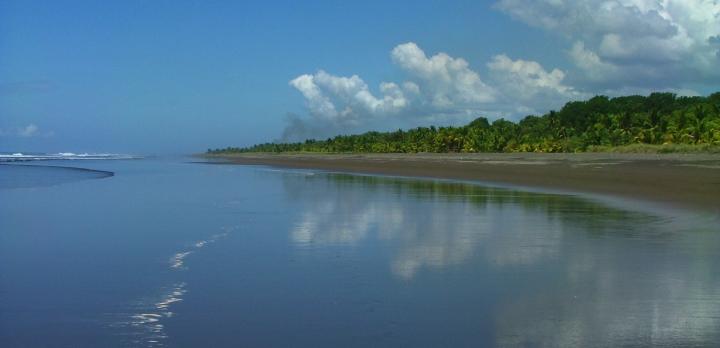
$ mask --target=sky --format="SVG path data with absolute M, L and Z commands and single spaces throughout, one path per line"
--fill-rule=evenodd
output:
M 720 2 L 716 0 L 574 0 L 414 1 L 66 1 L 0 0 L 0 152 L 103 152 L 141 154 L 195 153 L 211 148 L 326 137 L 337 134 L 436 125 L 460 125 L 479 117 L 517 119 L 561 108 L 567 101 L 585 99 L 598 94 L 613 96 L 664 91 L 685 95 L 706 95 L 720 90 Z

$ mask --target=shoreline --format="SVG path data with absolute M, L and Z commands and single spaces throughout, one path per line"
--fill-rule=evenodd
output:
M 230 164 L 249 165 L 263 165 L 282 168 L 315 169 L 353 173 L 471 181 L 564 191 L 642 200 L 662 205 L 709 212 L 720 215 L 720 155 L 713 154 L 560 153 L 399 154 L 386 154 L 245 153 L 228 155 L 201 155 L 204 158 Z

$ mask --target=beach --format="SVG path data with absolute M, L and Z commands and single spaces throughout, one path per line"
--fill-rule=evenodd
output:
M 524 187 L 603 195 L 647 201 L 663 205 L 720 213 L 720 154 L 641 154 L 595 153 L 557 154 L 547 153 L 447 154 L 298 154 L 245 153 L 241 154 L 210 156 L 204 157 L 224 162 L 247 165 L 263 165 L 286 168 L 316 169 L 341 172 L 476 181 L 483 183 L 506 184 Z

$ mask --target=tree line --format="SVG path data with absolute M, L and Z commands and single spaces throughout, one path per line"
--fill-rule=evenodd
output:
M 207 150 L 209 154 L 226 154 L 252 152 L 347 152 L 370 153 L 409 153 L 430 152 L 434 153 L 465 152 L 579 152 L 613 148 L 636 144 L 657 145 L 683 145 L 715 148 L 720 145 L 720 91 L 705 97 L 679 97 L 671 93 L 654 93 L 648 96 L 627 96 L 612 98 L 597 96 L 585 101 L 568 102 L 558 111 L 553 111 L 541 116 L 527 116 L 518 122 L 501 119 L 490 122 L 486 117 L 479 117 L 465 126 L 453 127 L 425 127 L 387 132 L 373 131 L 355 135 L 340 135 L 324 140 L 309 139 L 303 142 L 289 143 L 265 143 L 243 148 L 233 147 Z

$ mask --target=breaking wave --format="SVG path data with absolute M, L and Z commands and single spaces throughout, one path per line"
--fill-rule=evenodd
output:
M 82 153 L 78 154 L 70 152 L 50 153 L 23 153 L 17 152 L 15 153 L 0 153 L 0 162 L 36 161 L 53 160 L 108 160 L 131 159 L 139 159 L 143 157 L 133 155 L 123 154 L 99 153 Z

